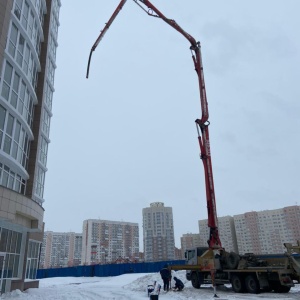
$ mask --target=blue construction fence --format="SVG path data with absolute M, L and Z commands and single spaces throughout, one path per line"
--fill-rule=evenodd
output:
M 166 264 L 171 265 L 185 264 L 185 260 L 175 260 L 171 261 L 150 262 L 136 263 L 111 264 L 101 265 L 97 265 L 81 266 L 60 268 L 40 269 L 37 270 L 37 279 L 49 278 L 52 277 L 92 277 L 96 276 L 101 277 L 116 276 L 129 273 L 152 273 L 159 272 Z

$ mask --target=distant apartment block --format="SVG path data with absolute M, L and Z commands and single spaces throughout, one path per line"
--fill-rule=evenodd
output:
M 181 242 L 181 258 L 184 258 L 184 254 L 187 249 L 191 249 L 196 247 L 200 247 L 203 246 L 205 240 L 206 242 L 207 238 L 204 240 L 202 240 L 199 233 L 195 234 L 189 233 L 185 234 L 182 234 L 184 235 L 180 238 Z
M 143 216 L 143 235 L 144 255 L 145 261 L 152 261 L 175 260 L 175 241 L 174 236 L 173 215 L 171 207 L 165 207 L 164 203 L 160 202 L 150 203 L 150 207 L 144 208 L 142 212 Z
M 240 254 L 250 253 L 261 254 L 273 254 L 286 252 L 285 251 L 284 243 L 289 243 L 296 244 L 296 240 L 300 240 L 300 206 L 295 205 L 279 209 L 271 210 L 246 212 L 246 213 L 232 216 L 220 217 L 218 219 L 218 225 L 221 242 L 226 251 L 233 251 Z M 209 238 L 209 230 L 206 219 L 198 221 L 201 241 L 201 246 L 207 246 L 206 240 Z
M 52 268 L 59 267 L 76 266 L 81 264 L 82 240 L 82 234 L 71 232 L 63 233 L 48 231 L 44 232 L 44 236 L 41 251 L 40 264 L 40 268 Z
M 127 261 L 139 261 L 139 230 L 138 223 L 123 222 L 103 220 L 88 219 L 83 222 L 83 233 L 82 256 L 82 265 L 102 264 Z
M 182 251 L 180 247 L 180 249 L 176 247 L 175 248 L 175 260 L 183 260 L 181 259 L 185 256 L 182 257 Z
M 223 249 L 224 247 L 227 252 L 233 251 L 237 253 L 238 253 L 238 251 L 236 235 L 234 223 L 234 218 L 231 216 L 225 216 L 223 217 L 218 217 L 218 224 L 219 234 Z M 198 221 L 199 227 L 200 239 L 203 247 L 204 246 L 208 246 L 207 241 L 209 238 L 209 233 L 208 220 L 206 219 L 204 220 L 200 220 Z
M 285 250 L 283 243 L 290 243 L 295 244 L 296 241 L 300 239 L 300 206 L 290 206 L 274 210 L 268 210 L 257 212 L 249 212 L 234 216 L 234 219 L 236 231 L 236 236 L 238 245 L 239 253 L 242 254 L 250 252 L 258 254 L 274 253 L 283 253 Z

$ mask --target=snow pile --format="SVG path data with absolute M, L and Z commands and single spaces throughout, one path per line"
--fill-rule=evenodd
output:
M 162 286 L 162 281 L 159 273 L 141 274 L 132 273 L 114 277 L 75 277 L 49 278 L 40 280 L 40 288 L 36 289 L 30 289 L 24 292 L 18 290 L 1 295 L 0 299 L 37 300 L 100 300 L 136 300 L 147 299 L 147 286 L 155 281 L 159 282 Z M 185 277 L 185 271 L 173 272 L 173 275 L 181 279 L 185 285 L 184 291 L 176 292 L 171 291 L 167 292 L 162 291 L 158 300 L 181 300 L 186 299 L 190 300 L 197 299 L 213 299 L 213 290 L 211 286 L 205 285 L 199 289 L 195 289 L 191 286 L 191 282 L 187 281 Z M 266 293 L 262 293 L 257 295 L 247 294 L 237 294 L 232 291 L 230 285 L 226 286 L 217 287 L 217 292 L 219 299 L 238 300 L 255 300 L 259 299 L 270 300 L 279 299 L 300 300 L 300 286 L 293 287 L 290 292 L 286 294 Z M 174 286 L 174 280 L 172 280 L 172 286 Z

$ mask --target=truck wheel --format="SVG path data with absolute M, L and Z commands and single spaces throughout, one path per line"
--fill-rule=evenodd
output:
M 226 264 L 228 267 L 228 268 L 233 270 L 236 269 L 240 260 L 240 259 L 239 255 L 233 252 L 230 252 L 227 257 L 226 260 Z
M 245 292 L 245 284 L 243 278 L 241 278 L 241 277 L 237 275 L 233 275 L 231 279 L 232 288 L 235 293 L 241 293 Z
M 198 276 L 198 274 L 194 272 L 193 272 L 191 276 L 191 282 L 193 287 L 197 289 L 201 288 L 200 287 L 200 282 Z
M 255 294 L 259 293 L 260 288 L 259 283 L 255 275 L 249 275 L 245 278 L 245 282 L 246 290 L 250 293 Z

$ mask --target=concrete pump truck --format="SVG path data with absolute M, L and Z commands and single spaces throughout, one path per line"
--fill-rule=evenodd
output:
M 176 30 L 188 40 L 190 44 L 190 49 L 195 70 L 197 75 L 200 94 L 200 101 L 202 114 L 200 118 L 195 120 L 198 136 L 198 140 L 200 148 L 200 157 L 203 163 L 204 169 L 205 184 L 209 232 L 208 243 L 207 247 L 199 247 L 187 250 L 185 254 L 186 260 L 186 265 L 171 265 L 169 268 L 173 270 L 186 270 L 186 278 L 191 281 L 193 287 L 198 289 L 203 284 L 212 284 L 214 288 L 214 296 L 217 297 L 216 292 L 216 286 L 227 283 L 231 284 L 234 291 L 238 293 L 246 292 L 251 293 L 258 293 L 263 290 L 284 293 L 288 292 L 295 282 L 300 282 L 300 241 L 297 241 L 297 245 L 285 244 L 287 252 L 279 255 L 255 255 L 250 253 L 242 255 L 232 252 L 227 253 L 222 246 L 219 234 L 211 156 L 209 136 L 209 117 L 202 61 L 200 41 L 198 42 L 178 25 L 175 20 L 167 18 L 148 0 L 132 0 L 139 6 L 150 16 L 158 18 L 162 20 Z M 90 50 L 86 77 L 88 78 L 92 54 L 116 17 L 127 1 L 128 0 L 121 0 L 119 4 L 106 24 Z

